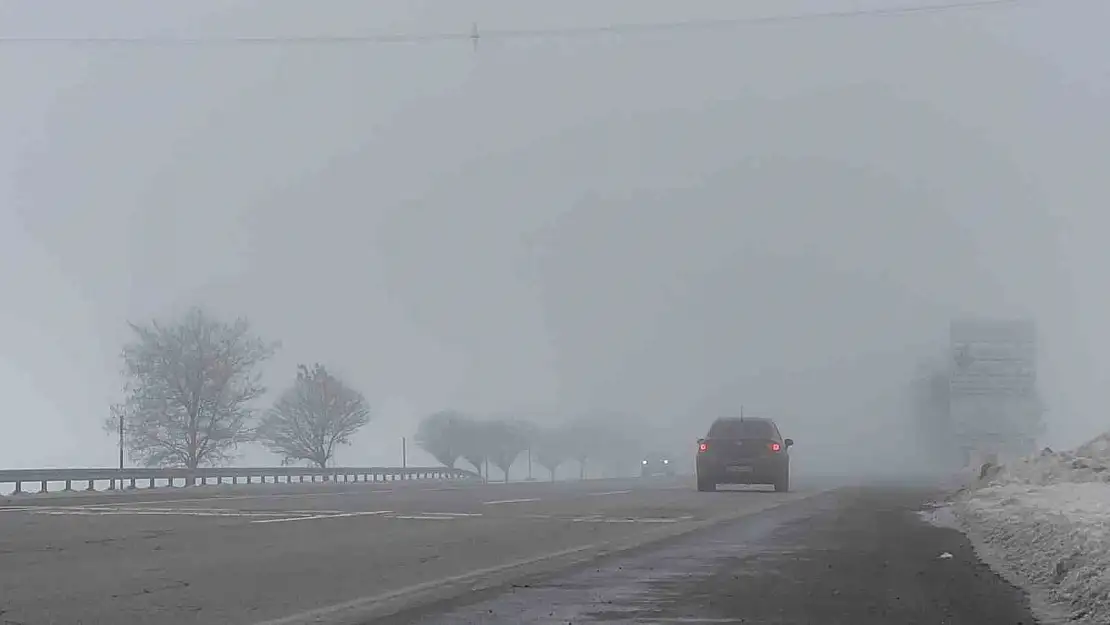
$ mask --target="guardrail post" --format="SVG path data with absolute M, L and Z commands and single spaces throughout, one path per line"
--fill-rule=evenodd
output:
M 47 493 L 48 491 L 48 481 L 46 480 L 42 480 L 40 484 L 40 493 Z
M 14 489 L 13 494 L 16 495 L 23 494 L 22 486 L 22 482 L 18 481 L 14 481 Z
M 129 480 L 129 484 L 128 489 L 133 490 L 137 488 L 136 482 L 136 478 L 132 476 Z
M 73 491 L 72 484 L 72 480 L 67 479 L 66 481 L 65 479 L 65 484 L 64 491 L 68 492 L 72 492 Z

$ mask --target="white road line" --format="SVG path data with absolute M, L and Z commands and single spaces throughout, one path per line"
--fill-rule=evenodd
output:
M 653 523 L 657 524 L 662 523 L 675 523 L 692 519 L 694 517 L 664 518 L 609 518 L 592 516 L 594 517 L 581 517 L 572 519 L 572 522 L 585 523 Z
M 633 492 L 630 490 L 620 490 L 616 491 L 610 491 L 604 492 L 588 493 L 589 496 L 603 496 L 614 495 L 627 494 Z
M 533 502 L 540 501 L 540 498 L 524 498 L 520 499 L 515 499 L 501 500 L 481 502 L 485 505 L 496 505 L 501 504 L 520 503 Z
M 288 517 L 252 521 L 252 523 L 273 523 L 297 521 L 325 519 L 344 518 L 390 514 L 390 511 L 372 511 L 368 512 L 358 512 L 339 514 L 322 514 L 310 516 Z
M 42 510 L 57 511 L 68 511 L 113 514 L 209 514 L 217 515 L 222 514 L 279 514 L 284 515 L 306 512 L 300 511 L 272 510 L 246 510 L 234 508 L 168 508 L 154 507 L 134 508 L 112 507 L 61 507 L 57 508 L 46 508 Z M 306 514 L 318 514 L 326 511 L 313 510 Z
M 76 509 L 72 510 L 44 510 L 28 511 L 33 514 L 53 516 L 183 516 L 206 517 L 238 518 L 277 517 L 287 516 L 287 513 L 246 512 L 231 510 L 220 513 L 207 511 L 196 512 L 173 510 L 169 511 L 163 510 L 99 510 Z
M 479 517 L 484 516 L 480 513 L 468 513 L 446 512 L 428 512 L 424 513 L 419 513 L 422 514 L 438 516 L 457 517 L 463 518 L 466 517 Z
M 680 617 L 663 618 L 655 617 L 650 620 L 654 623 L 670 623 L 693 624 L 738 624 L 748 622 L 744 619 L 716 618 Z
M 392 515 L 387 518 L 406 520 L 457 520 L 461 517 L 450 516 L 429 515 Z
M 574 556 L 598 549 L 601 544 L 588 544 L 580 546 L 536 556 L 523 560 L 506 563 L 453 576 L 416 584 L 379 594 L 364 597 L 270 620 L 256 623 L 253 625 L 306 625 L 310 623 L 333 623 L 341 620 L 350 621 L 353 615 L 360 621 L 365 621 L 358 612 L 387 601 L 410 596 L 418 596 L 418 593 L 439 589 L 453 585 L 466 584 L 474 587 L 484 578 L 552 560 Z
M 162 504 L 193 503 L 211 501 L 229 501 L 275 499 L 288 499 L 336 496 L 343 496 L 358 495 L 370 493 L 391 493 L 393 489 L 367 489 L 358 491 L 348 491 L 262 495 L 222 496 L 169 500 L 134 501 L 111 503 L 87 504 L 92 507 L 113 506 L 154 505 Z

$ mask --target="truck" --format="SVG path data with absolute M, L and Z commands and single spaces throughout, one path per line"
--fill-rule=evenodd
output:
M 946 358 L 922 361 L 915 384 L 918 424 L 922 442 L 932 456 L 946 464 L 955 464 L 961 467 L 977 467 L 986 462 L 998 463 L 1034 453 L 1037 440 L 1043 433 L 1043 406 L 1037 386 L 1037 338 L 1035 322 L 1029 319 L 1013 319 L 966 317 L 950 320 Z

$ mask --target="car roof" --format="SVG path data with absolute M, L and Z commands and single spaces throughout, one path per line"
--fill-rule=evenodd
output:
M 758 422 L 763 422 L 774 423 L 774 420 L 770 418 L 760 417 L 718 417 L 715 422 L 739 422 L 743 421 Z
M 715 420 L 707 433 L 707 437 L 734 438 L 776 438 L 781 436 L 776 422 L 768 418 L 755 418 L 723 417 Z

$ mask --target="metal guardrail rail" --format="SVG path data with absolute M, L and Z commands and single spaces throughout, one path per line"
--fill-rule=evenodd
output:
M 172 488 L 179 482 L 184 486 L 219 484 L 261 483 L 348 482 L 378 482 L 421 479 L 474 480 L 480 479 L 474 472 L 444 467 L 344 467 L 326 468 L 286 467 L 205 467 L 192 470 L 181 468 L 128 468 L 32 469 L 0 470 L 0 485 L 9 484 L 14 486 L 12 494 L 25 494 L 24 484 L 39 483 L 39 492 L 49 492 L 50 483 L 64 484 L 64 491 L 74 491 L 74 484 L 85 484 L 84 491 L 96 491 L 95 483 L 108 481 L 108 490 L 139 488 L 140 482 L 146 482 L 146 488 L 156 488 L 156 482 L 163 481 Z

